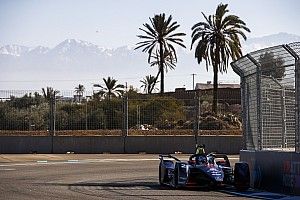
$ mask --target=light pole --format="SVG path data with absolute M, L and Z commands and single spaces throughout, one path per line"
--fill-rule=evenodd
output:
M 194 80 L 195 75 L 198 75 L 194 73 L 190 75 L 194 76 L 193 77 L 193 86 L 192 90 L 194 90 L 195 89 Z
M 86 96 L 86 100 L 85 111 L 85 127 L 87 131 L 88 129 L 88 96 Z

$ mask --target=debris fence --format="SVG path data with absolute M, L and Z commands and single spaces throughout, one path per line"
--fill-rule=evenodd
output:
M 244 137 L 244 148 L 255 150 L 267 150 L 271 149 L 285 151 L 294 151 L 299 152 L 300 148 L 299 139 L 299 94 L 300 69 L 299 71 L 300 42 L 286 45 L 281 45 L 256 51 L 248 54 L 231 64 L 234 70 L 241 78 L 242 108 L 243 129 Z

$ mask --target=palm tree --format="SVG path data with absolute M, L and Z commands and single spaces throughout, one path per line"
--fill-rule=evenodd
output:
M 146 92 L 146 94 L 150 94 L 154 91 L 153 90 L 157 89 L 155 88 L 155 84 L 159 81 L 157 81 L 157 77 L 155 77 L 151 75 L 148 76 L 146 76 L 143 80 L 139 81 L 144 84 L 140 87 L 144 88 L 144 92 Z
M 143 52 L 148 52 L 148 63 L 151 63 L 153 52 L 159 53 L 159 72 L 161 77 L 161 81 L 160 90 L 161 94 L 164 93 L 164 70 L 165 56 L 165 52 L 172 52 L 168 55 L 174 58 L 176 62 L 177 60 L 176 51 L 173 44 L 179 45 L 185 48 L 183 41 L 180 37 L 187 35 L 184 33 L 173 33 L 179 26 L 176 21 L 171 23 L 172 17 L 171 15 L 166 19 L 164 12 L 163 14 L 156 15 L 152 18 L 149 17 L 151 24 L 146 23 L 142 25 L 146 28 L 138 28 L 146 34 L 137 36 L 141 39 L 145 39 L 145 40 L 136 44 L 138 46 L 134 49 L 143 48 Z
M 166 50 L 163 54 L 164 63 L 163 61 L 164 67 L 166 72 L 168 72 L 168 69 L 173 70 L 174 70 L 176 66 L 175 63 L 178 61 L 175 59 L 175 55 L 174 57 L 173 52 L 167 51 Z M 160 64 L 160 55 L 159 51 L 156 51 L 155 53 L 151 55 L 152 61 L 150 62 L 150 66 L 159 66 Z M 160 70 L 159 69 L 158 75 L 160 74 Z
M 110 101 L 111 97 L 116 97 L 122 95 L 124 92 L 124 85 L 120 84 L 116 84 L 117 82 L 117 80 L 110 77 L 106 78 L 108 79 L 103 78 L 103 80 L 105 84 L 105 86 L 103 86 L 99 84 L 95 84 L 92 86 L 96 87 L 100 87 L 102 89 L 96 93 L 94 94 L 101 96 L 103 96 L 109 99 Z
M 53 136 L 55 135 L 55 120 L 56 122 L 55 113 L 55 101 L 56 95 L 60 92 L 57 90 L 55 90 L 51 87 L 47 87 L 45 91 L 45 88 L 42 88 L 44 98 L 45 98 L 49 105 L 49 126 L 48 124 L 49 131 L 52 137 Z
M 55 90 L 51 87 L 47 87 L 45 91 L 45 88 L 42 88 L 43 95 L 46 100 L 50 102 L 52 100 L 50 99 L 55 99 L 55 96 L 60 92 L 57 90 Z
M 192 27 L 192 37 L 191 50 L 195 42 L 197 43 L 195 50 L 195 57 L 200 65 L 203 59 L 206 61 L 206 68 L 208 71 L 208 65 L 212 65 L 213 69 L 214 76 L 213 81 L 213 112 L 217 114 L 217 104 L 218 72 L 227 72 L 228 64 L 230 59 L 235 60 L 242 56 L 241 45 L 239 37 L 241 36 L 244 40 L 248 39 L 243 31 L 251 32 L 248 27 L 247 29 L 245 22 L 241 20 L 238 16 L 234 15 L 224 15 L 230 11 L 227 8 L 228 4 L 224 4 L 220 3 L 217 8 L 215 15 L 209 15 L 208 17 L 203 13 L 201 14 L 205 17 L 205 22 L 200 22 L 196 24 Z
M 79 102 L 81 102 L 81 98 L 83 95 L 85 88 L 83 85 L 79 84 L 76 88 L 75 86 L 75 91 L 74 91 L 79 98 Z

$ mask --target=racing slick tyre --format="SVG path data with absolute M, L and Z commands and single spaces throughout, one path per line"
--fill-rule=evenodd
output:
M 160 185 L 165 186 L 167 182 L 171 182 L 170 181 L 169 173 L 171 169 L 172 171 L 172 167 L 173 163 L 174 162 L 166 160 L 161 162 L 160 161 L 159 168 L 159 183 Z
M 174 189 L 177 189 L 178 187 L 178 165 L 176 164 L 175 166 L 174 173 L 172 181 L 172 185 Z
M 237 190 L 247 190 L 250 186 L 250 174 L 249 167 L 248 163 L 244 162 L 237 162 L 236 164 L 235 162 L 234 173 L 234 186 L 235 186 Z
M 159 166 L 159 183 L 162 187 L 163 186 L 165 185 L 163 179 L 165 178 L 161 176 L 163 176 L 162 173 L 162 169 L 163 171 L 161 164 Z

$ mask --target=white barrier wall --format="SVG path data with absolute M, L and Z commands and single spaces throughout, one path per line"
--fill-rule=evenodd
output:
M 264 151 L 255 151 L 242 150 L 240 153 L 240 160 L 249 163 L 250 171 L 250 181 L 251 187 L 270 191 L 298 195 L 300 195 L 300 154 L 293 152 L 286 152 Z

